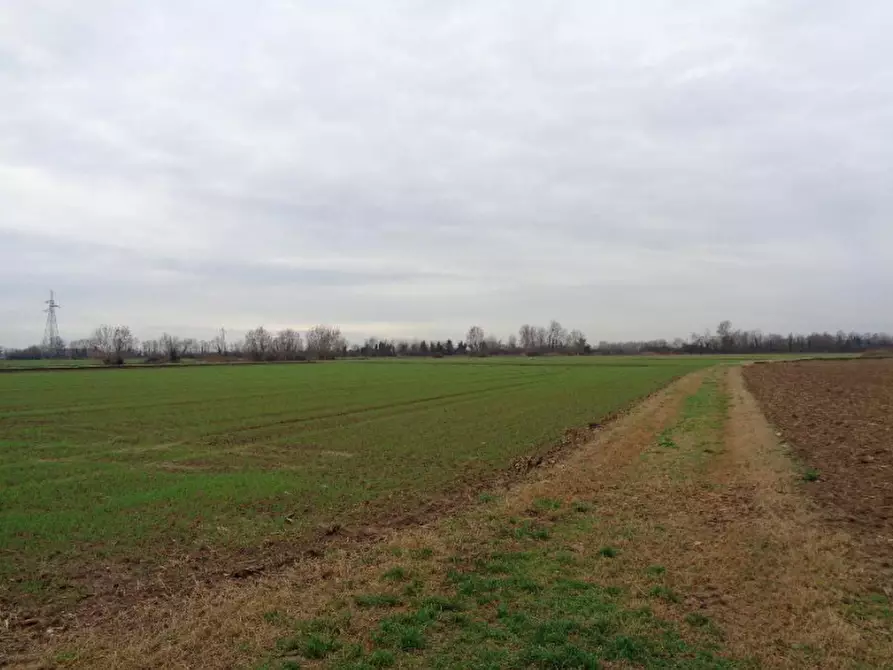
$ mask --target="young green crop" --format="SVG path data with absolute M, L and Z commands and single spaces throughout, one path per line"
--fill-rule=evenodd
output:
M 55 597 L 68 584 L 73 598 L 91 589 L 91 581 L 74 577 L 86 566 L 116 564 L 138 557 L 140 570 L 149 571 L 170 556 L 213 550 L 217 556 L 279 540 L 299 546 L 324 523 L 334 528 L 363 509 L 379 514 L 408 509 L 509 466 L 512 461 L 555 442 L 565 429 L 595 421 L 687 372 L 716 362 L 710 358 L 576 358 L 383 361 L 257 366 L 200 366 L 184 368 L 0 374 L 0 591 L 0 598 L 38 602 Z

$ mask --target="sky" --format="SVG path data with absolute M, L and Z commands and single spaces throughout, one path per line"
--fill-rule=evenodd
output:
M 473 323 L 502 338 L 524 323 L 546 324 L 551 318 L 588 334 L 590 341 L 685 336 L 729 319 L 737 326 L 781 332 L 823 330 L 893 331 L 893 4 L 885 0 L 642 1 L 325 2 L 212 0 L 0 0 L 0 345 L 24 346 L 41 340 L 49 289 L 56 290 L 61 337 L 80 339 L 101 323 L 127 324 L 144 340 L 165 333 L 208 339 L 222 326 L 233 336 L 258 325 L 304 329 L 316 323 L 336 324 L 354 342 L 367 336 L 459 339 Z

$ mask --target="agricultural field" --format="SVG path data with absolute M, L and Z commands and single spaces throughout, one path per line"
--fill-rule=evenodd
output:
M 752 364 L 752 359 L 681 357 L 547 358 L 431 359 L 0 374 L 0 622 L 0 663 L 18 667 L 240 667 L 272 670 L 303 668 L 644 668 L 879 667 L 893 655 L 889 557 L 891 360 L 804 361 Z
M 0 370 L 7 369 L 23 369 L 59 367 L 64 368 L 70 368 L 91 367 L 101 365 L 101 361 L 97 359 L 26 359 L 22 360 L 12 359 L 0 359 Z
M 867 359 L 847 361 L 805 361 L 780 365 L 754 365 L 745 369 L 745 378 L 767 417 L 791 446 L 801 464 L 810 493 L 822 502 L 827 517 L 861 538 L 864 546 L 883 561 L 889 559 L 890 543 L 893 539 L 893 358 Z
M 376 526 L 404 523 L 451 503 L 451 494 L 484 485 L 516 459 L 545 451 L 560 441 L 567 429 L 587 426 L 686 373 L 716 363 L 714 359 L 566 359 L 378 362 L 33 373 L 0 375 L 0 597 L 5 605 L 30 613 L 63 609 L 90 596 L 106 599 L 207 579 L 291 559 L 322 537 L 370 534 Z

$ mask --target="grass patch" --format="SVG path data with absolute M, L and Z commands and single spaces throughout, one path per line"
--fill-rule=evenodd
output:
M 511 532 L 512 536 L 516 539 L 548 540 L 551 534 L 548 528 L 536 524 L 526 520 L 521 522 L 519 526 L 515 527 Z
M 425 645 L 424 626 L 418 623 L 411 623 L 394 619 L 386 619 L 380 623 L 378 631 L 373 636 L 373 640 L 378 644 L 403 651 L 423 649 Z
M 658 436 L 657 445 L 662 448 L 676 449 L 678 446 L 671 436 L 671 431 L 667 430 L 662 433 Z
M 820 475 L 819 471 L 813 468 L 808 468 L 803 474 L 803 480 L 807 482 L 814 482 L 820 480 Z
M 390 581 L 405 581 L 410 577 L 409 572 L 404 568 L 399 566 L 390 569 L 383 573 L 382 579 Z
M 535 511 L 539 511 L 541 512 L 561 509 L 562 505 L 561 501 L 549 498 L 539 498 L 534 501 L 532 506 Z
M 688 625 L 695 627 L 704 627 L 710 625 L 710 619 L 706 616 L 702 614 L 693 612 L 686 615 L 685 620 Z
M 617 548 L 610 546 L 604 546 L 598 550 L 598 554 L 602 557 L 607 558 L 614 558 L 618 556 L 620 552 Z
M 394 607 L 400 605 L 400 600 L 395 596 L 387 594 L 367 594 L 363 595 L 358 595 L 354 597 L 354 602 L 361 607 Z
M 677 593 L 665 586 L 654 586 L 649 592 L 649 596 L 663 600 L 670 603 L 677 603 L 681 601 Z
M 396 657 L 392 652 L 380 649 L 372 652 L 367 661 L 370 666 L 374 668 L 385 668 L 393 666 L 396 662 Z

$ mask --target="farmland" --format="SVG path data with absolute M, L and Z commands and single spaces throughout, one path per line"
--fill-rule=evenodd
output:
M 767 416 L 793 448 L 804 472 L 811 494 L 821 501 L 828 518 L 860 537 L 864 548 L 883 561 L 888 560 L 890 539 L 893 535 L 893 392 L 893 358 L 876 360 L 840 361 L 807 361 L 778 366 L 757 365 L 745 370 L 746 379 Z
M 309 364 L 208 366 L 0 374 L 0 538 L 5 626 L 0 628 L 0 662 L 98 667 L 410 668 L 676 667 L 681 668 L 813 667 L 878 667 L 893 654 L 889 583 L 889 407 L 893 370 L 891 361 L 801 361 L 739 367 L 740 359 L 695 357 L 480 359 L 343 361 Z
M 166 589 L 187 577 L 210 578 L 263 561 L 286 559 L 322 533 L 354 534 L 372 525 L 392 523 L 425 505 L 434 505 L 454 492 L 487 481 L 518 457 L 536 453 L 554 444 L 568 428 L 587 425 L 667 383 L 669 379 L 716 362 L 710 359 L 563 359 L 541 360 L 374 362 L 9 374 L 0 376 L 0 571 L 3 601 L 26 611 L 71 605 L 88 596 L 112 596 L 127 585 L 129 594 L 164 582 Z

